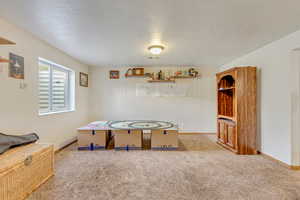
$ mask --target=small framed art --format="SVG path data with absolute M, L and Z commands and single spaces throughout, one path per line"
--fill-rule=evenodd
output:
M 10 59 L 9 68 L 9 76 L 16 79 L 24 79 L 24 57 L 16 55 L 17 54 L 10 53 L 9 55 Z
M 79 76 L 80 82 L 80 86 L 84 87 L 88 87 L 88 74 L 81 72 L 80 73 L 80 78 Z
M 110 70 L 109 75 L 110 73 L 110 79 L 119 79 L 119 74 L 121 73 L 117 70 Z

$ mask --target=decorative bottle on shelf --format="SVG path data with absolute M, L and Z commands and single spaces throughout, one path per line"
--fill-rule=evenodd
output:
M 134 73 L 132 73 L 132 69 L 130 68 L 126 71 L 125 76 L 128 77 L 126 76 L 130 76 Z
M 158 80 L 162 80 L 162 71 L 160 70 L 158 74 Z
M 170 80 L 172 73 L 169 69 L 166 74 L 166 79 L 169 80 Z

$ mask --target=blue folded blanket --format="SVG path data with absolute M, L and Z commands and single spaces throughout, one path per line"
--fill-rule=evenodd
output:
M 25 135 L 20 136 L 6 135 L 7 134 L 0 133 L 0 154 L 2 154 L 8 150 L 12 148 L 17 147 L 23 145 L 24 145 L 35 142 L 39 139 L 39 136 L 37 134 L 33 133 Z

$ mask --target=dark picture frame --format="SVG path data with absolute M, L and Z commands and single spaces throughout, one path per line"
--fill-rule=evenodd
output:
M 88 87 L 88 74 L 81 72 L 80 71 L 79 82 L 80 82 L 80 86 L 84 87 Z
M 110 79 L 119 79 L 120 77 L 120 71 L 118 70 L 111 70 L 109 71 Z
M 9 77 L 11 77 L 17 79 L 24 79 L 24 57 L 11 53 L 9 53 L 9 61 L 10 59 L 9 68 Z

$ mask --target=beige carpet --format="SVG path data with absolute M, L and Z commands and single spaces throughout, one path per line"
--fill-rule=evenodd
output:
M 292 171 L 259 155 L 255 156 L 238 156 L 219 147 L 208 136 L 192 135 L 180 136 L 180 150 L 167 152 L 146 150 L 140 151 L 116 151 L 112 150 L 100 151 L 76 151 L 76 145 L 70 146 L 56 155 L 56 175 L 30 196 L 28 200 L 141 200 L 214 200 L 218 199 L 223 200 L 247 199 L 254 200 L 300 199 L 300 171 Z

